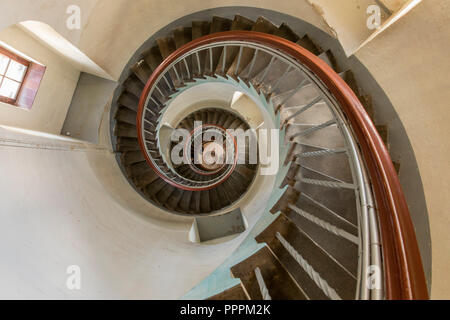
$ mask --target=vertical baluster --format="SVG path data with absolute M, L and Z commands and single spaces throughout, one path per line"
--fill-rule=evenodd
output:
M 259 267 L 257 267 L 254 272 L 255 272 L 256 277 L 261 293 L 263 300 L 272 300 L 263 278 Z
M 202 74 L 201 67 L 200 59 L 198 51 L 196 53 L 195 51 L 196 57 L 198 68 L 198 75 L 200 76 Z
M 227 46 L 225 44 L 223 51 L 223 55 L 222 70 L 222 74 L 224 74 L 225 70 L 226 62 Z
M 235 70 L 235 74 L 237 77 L 237 73 L 239 69 L 241 61 L 243 51 L 243 47 L 242 44 L 239 48 L 239 51 L 237 65 Z
M 191 74 L 186 60 L 184 58 L 183 61 L 188 75 L 188 79 L 191 79 Z

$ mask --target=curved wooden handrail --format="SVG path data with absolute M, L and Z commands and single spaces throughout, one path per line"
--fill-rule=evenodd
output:
M 428 292 L 421 258 L 414 229 L 407 204 L 396 172 L 388 151 L 369 116 L 355 94 L 342 78 L 330 67 L 317 56 L 291 41 L 272 35 L 250 31 L 229 31 L 204 36 L 182 46 L 165 59 L 153 73 L 145 87 L 140 100 L 137 119 L 139 140 L 143 151 L 143 143 L 140 135 L 141 117 L 147 96 L 159 75 L 175 60 L 188 52 L 201 46 L 224 41 L 242 41 L 264 45 L 279 50 L 295 59 L 306 66 L 320 78 L 337 100 L 353 129 L 365 160 L 373 187 L 379 219 L 385 275 L 385 285 L 386 299 L 428 299 Z

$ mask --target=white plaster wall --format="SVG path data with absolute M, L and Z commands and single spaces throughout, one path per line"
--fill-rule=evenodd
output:
M 0 23 L 0 30 L 20 22 L 32 20 L 44 22 L 73 44 L 115 79 L 117 79 L 131 56 L 145 40 L 158 30 L 175 20 L 189 14 L 211 8 L 231 6 L 251 6 L 273 10 L 296 16 L 328 32 L 332 32 L 318 12 L 305 0 L 292 1 L 288 0 L 277 1 L 267 0 L 212 0 L 208 1 L 196 0 L 173 0 L 169 1 L 147 0 L 15 0 L 14 5 L 8 0 L 0 0 L 2 11 Z M 69 16 L 66 12 L 68 5 L 78 5 L 81 10 L 81 30 L 69 30 L 66 26 L 66 21 Z
M 367 20 L 369 16 L 367 13 L 367 8 L 371 5 L 377 4 L 375 0 L 342 0 L 338 1 L 334 0 L 308 0 L 315 8 L 316 10 L 333 30 L 335 37 L 339 40 L 345 51 L 348 55 L 354 52 L 354 50 L 358 48 L 360 44 L 370 36 L 373 31 L 367 28 Z M 386 14 L 381 11 L 383 20 L 386 18 Z
M 0 124 L 19 127 L 27 129 L 36 130 L 51 133 L 59 134 L 61 129 L 75 89 L 77 84 L 80 72 L 66 61 L 54 53 L 18 27 L 12 26 L 0 32 L 0 40 L 26 55 L 46 66 L 46 70 L 38 92 L 32 108 L 28 110 L 9 105 L 10 104 L 0 103 Z
M 73 65 L 77 69 L 83 72 L 88 73 L 110 80 L 112 80 L 111 76 L 109 75 L 91 60 L 82 52 L 69 41 L 54 30 L 53 28 L 46 24 L 38 21 L 27 21 L 19 23 L 19 26 L 49 48 L 62 57 L 69 63 Z
M 450 92 L 449 88 L 450 78 L 450 61 L 448 54 L 450 47 L 450 1 L 423 1 L 408 14 L 358 52 L 357 56 L 382 87 L 392 102 L 408 134 L 414 150 L 421 174 L 429 213 L 432 242 L 432 299 L 450 299 L 450 277 L 448 273 L 450 262 L 450 237 L 449 233 L 450 219 L 450 203 L 449 199 L 450 189 L 449 168 L 450 146 L 450 114 L 449 110 Z
M 88 18 L 92 10 L 96 5 L 99 0 L 13 0 L 0 0 L 1 15 L 0 30 L 24 21 L 41 21 L 48 24 L 65 38 L 74 44 L 77 44 L 82 34 L 82 31 L 88 22 Z M 77 29 L 71 30 L 67 28 L 66 21 L 69 16 L 66 9 L 71 5 L 78 5 L 81 9 L 81 29 Z M 113 0 L 110 3 L 114 2 L 118 0 Z
M 156 31 L 177 19 L 189 14 L 211 8 L 234 6 L 243 6 L 263 8 L 285 13 L 301 19 L 339 38 L 347 53 L 351 53 L 371 35 L 372 31 L 367 28 L 366 23 L 368 16 L 366 12 L 368 5 L 376 4 L 376 0 L 282 0 L 278 1 L 268 0 L 211 0 L 206 2 L 199 0 L 173 0 L 169 1 L 143 0 L 16 0 L 13 6 L 5 0 L 0 0 L 4 18 L 0 22 L 0 29 L 21 22 L 31 20 L 42 21 L 50 26 L 79 49 L 114 78 L 117 79 L 125 64 L 140 45 Z M 78 5 L 81 10 L 81 28 L 77 30 L 69 30 L 66 26 L 66 21 L 69 16 L 66 12 L 69 5 Z
M 188 232 L 193 219 L 180 219 L 148 207 L 147 217 L 132 209 L 123 206 L 105 190 L 100 172 L 96 165 L 106 167 L 114 163 L 113 155 L 107 150 L 68 141 L 30 137 L 21 133 L 11 133 L 0 128 L 0 197 L 2 205 L 0 209 L 0 257 L 0 299 L 20 298 L 57 299 L 118 299 L 122 298 L 147 299 L 177 299 L 203 279 L 229 256 L 246 234 L 242 235 L 228 243 L 208 246 L 191 243 L 188 239 Z M 70 291 L 66 286 L 68 265 L 77 265 L 81 267 L 81 291 Z M 123 186 L 122 193 L 131 198 L 135 192 Z
M 265 8 L 297 16 L 321 29 L 330 30 L 326 24 L 315 10 L 304 0 L 293 1 L 287 0 L 278 1 L 268 0 L 211 0 L 207 1 L 197 0 L 176 0 L 166 1 L 144 0 L 114 0 L 115 6 L 111 6 L 111 0 L 98 0 L 80 39 L 79 46 L 89 56 L 114 77 L 118 77 L 129 59 L 142 43 L 157 31 L 173 21 L 186 15 L 211 8 L 233 6 L 252 6 L 260 8 Z M 101 43 L 97 39 L 102 39 Z

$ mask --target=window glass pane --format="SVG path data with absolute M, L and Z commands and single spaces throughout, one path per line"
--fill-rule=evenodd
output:
M 3 75 L 5 74 L 8 63 L 10 59 L 7 57 L 1 54 L 0 55 L 0 74 Z
M 6 75 L 7 77 L 20 82 L 22 81 L 26 71 L 27 67 L 13 60 L 12 59 L 7 70 Z
M 20 83 L 6 78 L 5 77 L 0 88 L 0 95 L 6 97 L 13 99 L 16 99 L 16 97 L 20 87 Z

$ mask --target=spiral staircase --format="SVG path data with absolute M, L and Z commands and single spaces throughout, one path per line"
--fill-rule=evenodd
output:
M 399 299 L 426 298 L 427 294 L 415 236 L 409 233 L 411 222 L 397 176 L 399 164 L 393 164 L 389 156 L 389 127 L 374 124 L 371 97 L 361 94 L 351 70 L 340 70 L 331 51 L 320 49 L 308 35 L 297 35 L 285 24 L 277 26 L 261 16 L 255 21 L 236 15 L 234 20 L 214 16 L 210 21 L 193 21 L 192 26 L 175 28 L 171 36 L 158 39 L 126 73 L 114 111 L 113 145 L 120 165 L 130 184 L 146 199 L 156 206 L 175 214 L 194 217 L 222 214 L 242 199 L 260 173 L 260 163 L 249 163 L 249 153 L 239 154 L 227 132 L 231 129 L 255 129 L 239 113 L 231 109 L 208 107 L 193 111 L 173 125 L 167 125 L 163 119 L 170 113 L 177 113 L 171 107 L 173 101 L 192 88 L 207 83 L 230 85 L 256 103 L 280 131 L 280 164 L 272 197 L 268 204 L 269 218 L 259 221 L 257 234 L 248 236 L 262 246 L 230 267 L 232 277 L 241 280 L 239 284 L 206 299 Z M 211 130 L 229 140 L 234 161 L 224 164 L 196 165 L 192 160 L 197 156 L 201 158 L 214 141 L 202 146 L 198 155 L 190 145 L 183 150 L 191 162 L 173 164 L 169 156 L 177 145 L 164 134 L 179 129 L 189 132 L 188 141 L 200 140 Z M 368 281 L 376 270 L 380 271 L 374 282 Z M 408 240 L 406 248 L 399 240 Z

